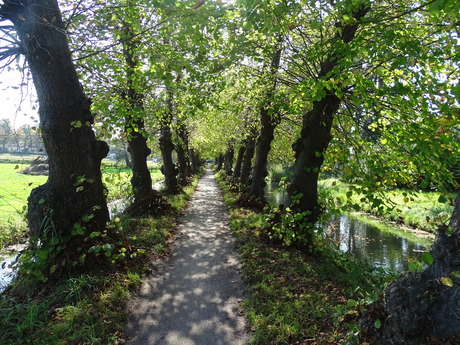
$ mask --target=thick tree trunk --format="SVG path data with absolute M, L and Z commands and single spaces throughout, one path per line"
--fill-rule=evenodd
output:
M 252 160 L 254 156 L 255 150 L 255 144 L 256 142 L 255 137 L 255 133 L 252 133 L 249 138 L 247 142 L 242 164 L 240 178 L 241 183 L 245 184 L 249 184 L 250 173 L 251 175 Z
M 317 221 L 321 211 L 318 201 L 318 194 L 317 187 L 319 173 L 324 160 L 324 155 L 327 149 L 329 143 L 332 138 L 331 131 L 333 116 L 338 109 L 341 100 L 331 92 L 322 101 L 314 102 L 313 109 L 304 116 L 301 136 L 293 146 L 296 155 L 296 159 L 294 171 L 288 191 L 292 205 L 291 208 L 296 209 L 302 212 L 306 210 L 309 214 L 305 217 L 307 221 L 313 224 Z
M 143 136 L 144 120 L 135 121 L 131 119 L 126 119 L 128 121 L 126 127 L 132 130 L 128 136 L 128 149 L 131 159 L 131 164 L 133 175 L 131 179 L 135 201 L 138 201 L 151 194 L 152 190 L 152 178 L 147 163 L 147 158 L 151 152 L 147 145 L 147 139 Z
M 56 232 L 60 238 L 69 238 L 75 223 L 83 224 L 86 233 L 104 229 L 109 218 L 101 175 L 100 166 L 101 160 L 108 154 L 108 145 L 104 142 L 96 140 L 91 127 L 94 121 L 90 111 L 90 101 L 84 94 L 72 61 L 65 30 L 56 0 L 5 1 L 0 10 L 0 16 L 9 19 L 13 22 L 21 41 L 23 51 L 28 62 L 36 89 L 39 103 L 40 126 L 44 143 L 49 159 L 49 178 L 45 184 L 33 190 L 28 200 L 28 218 L 30 230 L 39 237 L 45 236 L 50 231 Z M 88 223 L 81 220 L 84 216 L 92 217 Z M 63 250 L 75 251 L 75 245 Z
M 241 173 L 242 162 L 243 160 L 244 154 L 246 150 L 246 141 L 244 141 L 240 147 L 238 151 L 237 157 L 233 174 L 233 177 L 237 179 L 240 177 Z
M 188 136 L 186 127 L 183 123 L 177 130 L 178 142 L 176 146 L 176 150 L 178 158 L 178 163 L 179 179 L 182 184 L 186 184 L 188 178 L 191 174 L 190 159 L 189 155 L 188 142 Z
M 125 128 L 128 140 L 128 149 L 131 159 L 131 164 L 133 175 L 131 180 L 134 196 L 134 201 L 137 202 L 151 195 L 152 191 L 152 181 L 150 172 L 147 163 L 147 158 L 151 152 L 147 145 L 147 140 L 144 134 L 144 123 L 143 116 L 145 115 L 143 104 L 143 95 L 137 91 L 134 84 L 135 74 L 135 70 L 138 64 L 134 55 L 135 48 L 134 33 L 132 32 L 128 23 L 123 23 L 123 29 L 126 39 L 123 44 L 123 53 L 127 67 L 126 71 L 127 79 L 127 90 L 126 95 L 131 113 L 125 117 Z
M 223 155 L 219 155 L 216 159 L 216 163 L 217 171 L 223 170 L 222 169 L 224 163 L 224 159 Z
M 318 202 L 318 195 L 317 186 L 319 173 L 324 160 L 324 155 L 331 139 L 331 131 L 333 118 L 339 107 L 341 100 L 337 97 L 333 91 L 327 91 L 323 99 L 314 101 L 312 110 L 306 113 L 303 119 L 301 134 L 300 138 L 294 143 L 293 147 L 296 159 L 294 173 L 290 184 L 288 188 L 288 193 L 292 204 L 291 208 L 306 214 L 303 220 L 312 225 L 316 223 L 321 212 Z M 345 43 L 351 42 L 354 38 L 359 25 L 359 20 L 366 15 L 370 8 L 368 7 L 361 7 L 351 14 L 357 20 L 352 24 L 341 26 L 337 33 L 335 38 Z M 337 51 L 332 51 L 325 61 L 321 64 L 321 68 L 319 74 L 319 78 L 329 79 L 341 71 L 339 63 L 342 57 L 342 47 L 338 47 Z M 312 237 L 310 231 L 308 234 L 304 234 L 311 245 Z M 332 73 L 338 67 L 339 71 Z
M 163 172 L 165 179 L 166 191 L 169 193 L 176 193 L 178 190 L 178 185 L 176 176 L 177 172 L 176 167 L 173 161 L 172 153 L 174 149 L 174 145 L 172 141 L 172 135 L 171 130 L 169 126 L 166 125 L 161 128 L 160 133 L 160 147 L 162 155 L 163 161 Z
M 166 112 L 163 119 L 161 120 L 162 124 L 160 131 L 160 138 L 159 142 L 163 160 L 163 167 L 162 171 L 165 177 L 166 192 L 173 194 L 179 192 L 179 186 L 177 180 L 177 170 L 175 165 L 173 161 L 173 156 L 172 154 L 175 148 L 172 139 L 171 125 L 173 117 L 174 108 L 173 103 L 173 93 L 171 89 L 167 86 L 167 101 L 166 99 L 167 107 Z
M 194 152 L 193 148 L 190 148 L 189 150 L 190 164 L 191 169 L 191 173 L 194 174 L 198 173 L 200 166 L 201 165 L 199 157 L 195 151 Z

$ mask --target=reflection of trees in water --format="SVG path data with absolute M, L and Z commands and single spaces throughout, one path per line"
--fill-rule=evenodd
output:
M 412 242 L 405 238 L 394 235 L 390 233 L 383 232 L 376 227 L 344 214 L 339 219 L 334 219 L 327 225 L 329 238 L 338 244 L 339 249 L 343 252 L 352 254 L 361 260 L 366 261 L 375 266 L 391 270 L 400 272 L 406 269 L 408 258 L 413 257 L 418 258 L 426 247 L 423 245 Z M 285 190 L 280 189 L 278 185 L 274 185 L 269 183 L 266 188 L 266 195 L 267 199 L 278 204 L 284 204 L 286 200 L 286 195 Z
M 401 271 L 405 269 L 408 258 L 419 256 L 419 251 L 424 250 L 425 246 L 408 241 L 406 238 L 399 237 L 381 231 L 375 227 L 343 214 L 339 219 L 332 222 L 329 227 L 329 233 L 332 240 L 338 243 L 341 251 L 350 253 L 362 260 L 367 260 L 376 266 L 392 270 Z

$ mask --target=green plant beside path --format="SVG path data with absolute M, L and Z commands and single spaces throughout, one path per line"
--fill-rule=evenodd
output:
M 0 295 L 0 345 L 29 344 L 57 345 L 62 344 L 124 344 L 123 329 L 127 318 L 125 305 L 131 296 L 131 292 L 139 286 L 142 276 L 152 269 L 150 265 L 153 259 L 167 255 L 169 251 L 169 242 L 173 234 L 176 219 L 182 212 L 197 184 L 197 176 L 191 184 L 184 188 L 184 193 L 168 197 L 168 201 L 172 207 L 172 212 L 167 215 L 155 218 L 150 217 L 136 218 L 121 215 L 113 222 L 120 236 L 122 245 L 137 254 L 111 269 L 103 268 L 46 285 L 41 285 L 39 294 L 36 286 L 13 284 L 13 288 Z
M 345 343 L 354 344 L 358 343 L 359 317 L 366 306 L 377 299 L 386 281 L 390 279 L 382 270 L 373 268 L 335 251 L 331 248 L 325 247 L 313 254 L 308 254 L 306 250 L 295 246 L 287 247 L 269 239 L 263 232 L 260 214 L 256 211 L 238 206 L 238 193 L 232 192 L 223 179 L 219 178 L 226 202 L 230 207 L 230 222 L 237 239 L 246 284 L 251 296 L 244 301 L 244 308 L 254 334 L 253 344 L 334 344 Z

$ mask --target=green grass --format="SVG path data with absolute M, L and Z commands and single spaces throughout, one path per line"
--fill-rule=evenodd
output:
M 27 206 L 27 199 L 32 189 L 44 183 L 48 177 L 44 176 L 33 176 L 21 174 L 20 171 L 30 165 L 27 163 L 0 163 L 0 174 L 2 183 L 0 186 L 0 248 L 17 241 L 24 236 L 26 229 L 25 211 Z
M 47 176 L 34 176 L 21 174 L 20 171 L 29 166 L 36 156 L 21 156 L 6 154 L 0 155 L 0 174 L 2 183 L 0 186 L 0 249 L 10 244 L 16 243 L 26 236 L 27 228 L 26 217 L 27 199 L 32 189 L 46 182 Z M 108 192 L 107 199 L 109 202 L 126 197 L 131 194 L 131 186 L 130 179 L 132 175 L 131 170 L 125 167 L 117 165 L 109 161 L 105 161 L 102 166 L 103 176 L 103 181 L 107 187 Z M 153 183 L 160 181 L 164 178 L 157 164 L 149 163 Z
M 236 237 L 242 263 L 242 271 L 250 296 L 244 300 L 244 310 L 253 332 L 252 345 L 281 344 L 357 344 L 358 317 L 367 305 L 376 299 L 389 277 L 381 270 L 370 267 L 330 248 L 326 247 L 311 256 L 300 248 L 284 247 L 269 241 L 262 235 L 260 214 L 252 210 L 239 207 L 236 202 L 238 195 L 230 190 L 223 180 L 219 179 L 219 184 L 223 190 L 225 199 L 230 208 L 230 223 Z
M 138 289 L 142 276 L 151 270 L 152 260 L 169 254 L 169 245 L 177 218 L 183 211 L 198 182 L 197 176 L 188 187 L 184 188 L 185 193 L 168 197 L 173 209 L 172 213 L 159 217 L 131 218 L 123 214 L 114 222 L 118 231 L 123 237 L 123 246 L 140 249 L 138 256 L 124 260 L 115 271 L 99 271 L 68 278 L 48 286 L 35 287 L 23 285 L 21 281 L 15 283 L 10 291 L 0 295 L 0 345 L 25 344 L 51 345 L 70 344 L 124 344 L 123 328 L 127 320 L 126 305 L 132 295 L 132 291 Z
M 448 221 L 452 213 L 453 207 L 454 194 L 444 195 L 438 192 L 419 192 L 397 189 L 385 191 L 381 191 L 380 196 L 385 203 L 372 208 L 374 202 L 358 190 L 357 186 L 344 183 L 336 179 L 328 179 L 320 181 L 320 188 L 327 193 L 330 200 L 329 207 L 342 208 L 344 210 L 357 210 L 367 212 L 401 224 L 431 232 L 435 232 L 439 225 Z M 449 201 L 442 203 L 437 201 L 445 197 Z

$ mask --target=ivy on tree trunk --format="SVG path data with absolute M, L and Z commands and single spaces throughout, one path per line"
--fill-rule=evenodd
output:
M 76 224 L 82 224 L 80 230 L 85 234 L 104 229 L 109 218 L 100 167 L 101 161 L 108 153 L 108 146 L 105 142 L 96 140 L 92 127 L 93 117 L 90 111 L 90 100 L 84 94 L 78 79 L 69 48 L 65 29 L 58 5 L 57 0 L 33 0 L 20 2 L 6 0 L 0 9 L 0 16 L 12 21 L 20 39 L 23 52 L 30 68 L 37 93 L 39 104 L 40 127 L 44 143 L 49 159 L 49 177 L 45 184 L 32 190 L 28 200 L 28 210 L 27 217 L 30 229 L 34 235 L 46 241 L 46 236 L 56 236 L 62 240 L 60 246 L 67 243 L 61 239 L 69 238 Z M 76 250 L 75 245 L 67 242 L 68 246 L 60 250 L 69 255 Z

